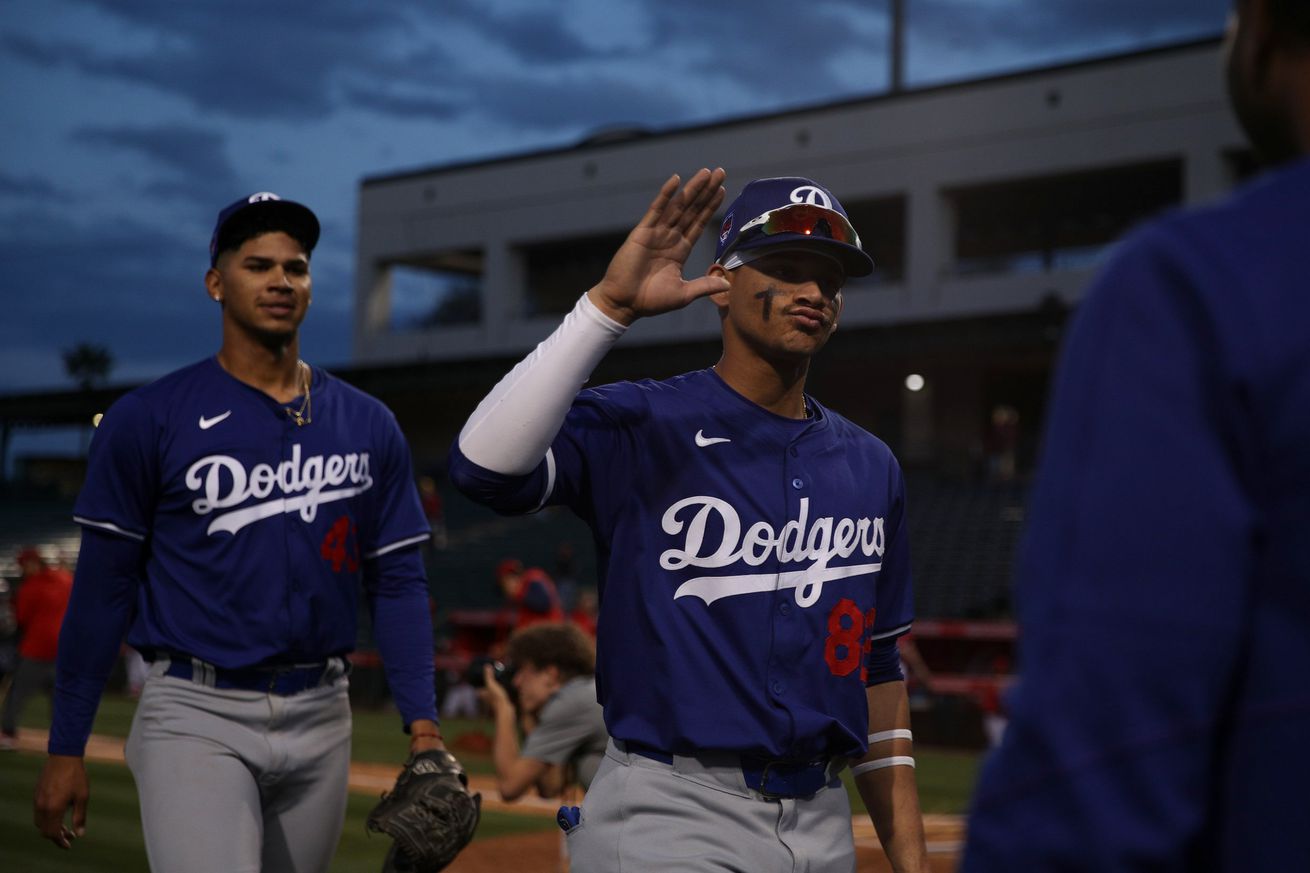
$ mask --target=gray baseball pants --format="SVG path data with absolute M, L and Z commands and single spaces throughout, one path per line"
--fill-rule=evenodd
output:
M 149 863 L 154 873 L 320 873 L 327 870 L 337 846 L 344 821 L 350 756 L 351 718 L 345 675 L 331 676 L 324 684 L 287 697 L 256 691 L 218 689 L 162 674 L 168 662 L 154 663 L 138 703 L 125 754 L 137 786 Z
M 672 766 L 627 752 L 611 741 L 598 771 L 583 800 L 581 821 L 566 837 L 572 873 L 764 873 L 855 873 L 855 857 L 849 800 L 844 788 L 836 778 L 812 797 L 800 799 L 769 799 L 746 787 L 740 767 L 731 762 L 674 756 Z

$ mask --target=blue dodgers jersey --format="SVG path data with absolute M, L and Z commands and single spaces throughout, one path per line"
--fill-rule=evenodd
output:
M 985 763 L 974 802 L 962 871 L 1298 871 L 1310 870 L 1306 785 L 1310 783 L 1310 372 L 1310 283 L 1305 262 L 1310 236 L 1310 159 L 1267 173 L 1220 204 L 1157 220 L 1122 243 L 1081 304 L 1063 351 L 1015 584 L 1022 628 L 1021 668 L 1004 743 Z
M 570 506 L 592 525 L 598 549 L 601 600 L 596 687 L 614 737 L 681 753 L 718 749 L 790 758 L 862 754 L 868 725 L 864 653 L 869 641 L 904 634 L 913 619 L 902 474 L 884 443 L 811 400 L 812 420 L 790 420 L 767 412 L 730 389 L 711 369 L 659 382 L 619 383 L 581 392 L 539 471 L 518 483 L 518 499 L 503 494 L 488 501 L 504 510 L 524 510 L 524 496 Z M 462 467 L 470 463 L 455 451 L 451 477 L 465 489 L 478 490 Z
M 124 395 L 104 416 L 91 444 L 87 479 L 74 507 L 78 523 L 144 541 L 147 558 L 129 643 L 144 650 L 187 654 L 229 669 L 269 662 L 313 661 L 355 648 L 362 565 L 367 558 L 426 540 L 429 530 L 412 480 L 409 453 L 393 416 L 380 402 L 320 370 L 313 370 L 311 424 L 297 427 L 282 404 L 225 372 L 212 357 Z

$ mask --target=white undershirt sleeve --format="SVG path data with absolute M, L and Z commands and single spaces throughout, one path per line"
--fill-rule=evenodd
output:
M 503 378 L 476 408 L 459 435 L 459 449 L 471 462 L 502 475 L 522 475 L 531 471 L 541 462 L 564 421 L 574 397 L 589 378 L 594 368 L 627 328 L 602 313 L 584 294 L 559 327 Z

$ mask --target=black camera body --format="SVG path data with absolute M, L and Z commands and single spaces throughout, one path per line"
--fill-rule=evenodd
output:
M 473 659 L 466 671 L 465 678 L 469 685 L 478 689 L 485 687 L 484 670 L 485 665 L 491 665 L 494 680 L 507 690 L 511 690 L 512 670 L 499 660 L 486 656 L 478 656 Z

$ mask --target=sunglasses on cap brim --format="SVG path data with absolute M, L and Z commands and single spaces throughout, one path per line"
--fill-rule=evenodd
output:
M 739 247 L 744 243 L 763 237 L 786 234 L 799 235 L 832 240 L 862 249 L 860 238 L 846 217 L 833 210 L 810 204 L 792 204 L 766 212 L 744 224 L 736 239 L 725 253 Z

